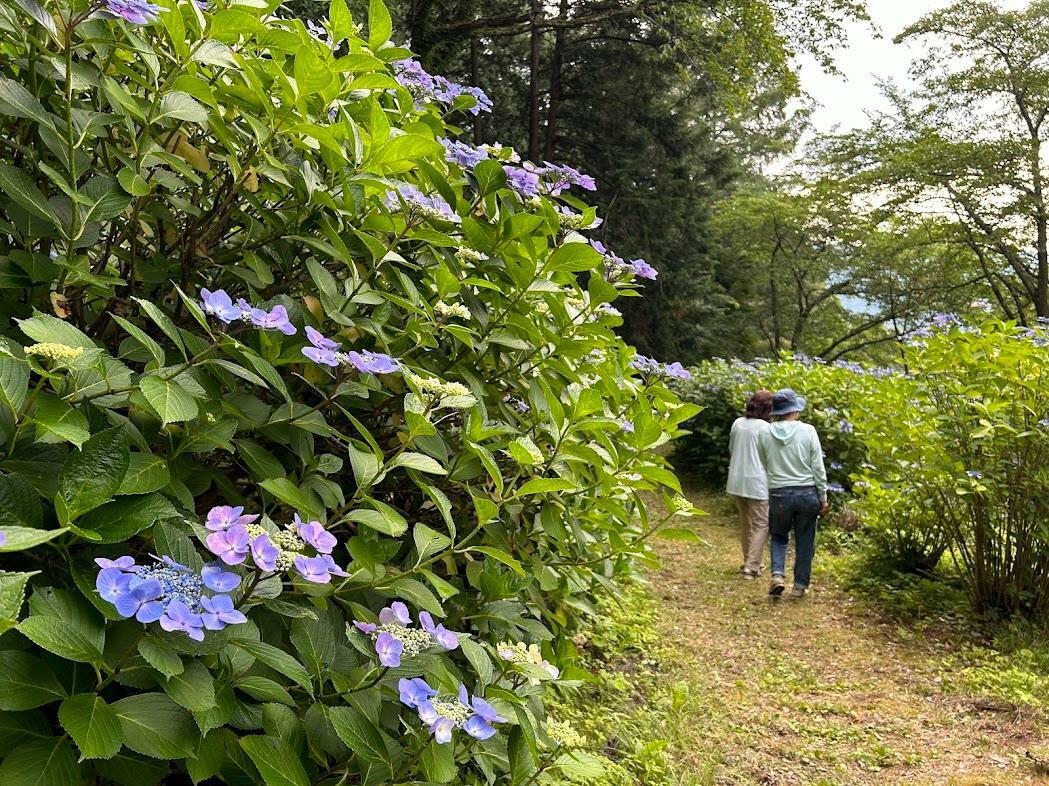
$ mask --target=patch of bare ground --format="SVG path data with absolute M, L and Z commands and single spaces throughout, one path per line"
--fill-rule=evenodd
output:
M 658 627 L 665 646 L 674 653 L 667 677 L 688 685 L 689 699 L 674 721 L 671 756 L 677 783 L 690 786 L 1011 786 L 1049 783 L 1049 778 L 1038 774 L 1027 753 L 1046 751 L 1046 727 L 1037 719 L 982 704 L 978 698 L 944 694 L 938 683 L 938 667 L 945 654 L 944 644 L 909 634 L 858 609 L 848 596 L 819 579 L 805 600 L 769 599 L 765 579 L 741 580 L 737 527 L 729 499 L 690 493 L 691 500 L 712 515 L 690 521 L 709 546 L 668 540 L 659 544 L 663 567 L 650 580 L 660 606 Z

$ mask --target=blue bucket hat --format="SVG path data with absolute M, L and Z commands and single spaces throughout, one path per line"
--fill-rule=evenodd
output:
M 777 391 L 773 397 L 773 403 L 772 416 L 781 416 L 804 410 L 806 403 L 805 398 L 796 394 L 794 390 L 789 388 L 785 388 Z

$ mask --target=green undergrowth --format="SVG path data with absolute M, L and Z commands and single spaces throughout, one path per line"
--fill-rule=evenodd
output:
M 952 654 L 940 659 L 939 666 L 943 689 L 948 692 L 1012 706 L 1045 722 L 1049 722 L 1049 632 L 1044 625 L 1018 621 L 1010 623 L 982 618 L 972 612 L 960 581 L 946 558 L 931 576 L 900 572 L 885 568 L 870 553 L 870 547 L 858 542 L 838 553 L 823 556 L 821 572 L 857 600 L 863 610 L 891 620 L 906 635 L 948 647 Z
M 591 786 L 670 786 L 681 782 L 671 774 L 671 755 L 677 726 L 688 697 L 688 685 L 670 678 L 670 653 L 660 646 L 656 629 L 656 601 L 647 586 L 640 582 L 624 583 L 616 597 L 601 601 L 589 627 L 576 636 L 583 660 L 582 666 L 593 674 L 593 679 L 578 688 L 564 690 L 560 700 L 550 709 L 553 716 L 572 725 L 605 764 L 605 775 L 587 782 Z

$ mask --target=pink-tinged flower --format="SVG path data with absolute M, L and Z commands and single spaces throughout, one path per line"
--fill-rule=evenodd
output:
M 404 647 L 404 643 L 390 634 L 384 631 L 380 632 L 375 642 L 375 649 L 380 662 L 383 666 L 396 668 L 400 665 L 401 657 Z
M 233 304 L 229 295 L 222 289 L 212 292 L 205 288 L 200 289 L 201 297 L 201 302 L 203 309 L 206 313 L 214 316 L 223 322 L 228 324 L 235 320 L 241 319 L 244 312 L 242 308 Z
M 131 23 L 143 25 L 156 21 L 162 8 L 145 0 L 107 0 L 105 5 L 106 11 Z
M 281 305 L 276 305 L 268 312 L 260 308 L 252 308 L 249 315 L 252 324 L 257 327 L 268 330 L 277 330 L 286 335 L 293 335 L 297 332 L 295 326 L 290 323 L 289 316 L 285 307 Z
M 382 609 L 379 613 L 379 620 L 381 624 L 386 625 L 395 623 L 405 627 L 411 623 L 411 617 L 408 607 L 402 601 L 395 601 L 389 606 Z
M 350 575 L 337 566 L 330 555 L 325 554 L 310 558 L 298 554 L 293 561 L 294 567 L 305 580 L 315 583 L 330 583 L 332 575 L 344 577 Z
M 228 565 L 235 565 L 244 562 L 249 550 L 249 534 L 243 525 L 237 524 L 227 530 L 212 533 L 206 539 L 206 544 L 210 551 Z
M 228 624 L 239 624 L 244 623 L 248 620 L 243 613 L 235 609 L 231 598 L 227 595 L 217 595 L 213 597 L 201 597 L 200 602 L 204 612 L 200 615 L 204 627 L 210 630 L 221 630 Z
M 433 619 L 429 612 L 423 611 L 419 613 L 419 622 L 422 629 L 432 637 L 440 646 L 449 651 L 456 649 L 459 645 L 459 640 L 457 635 L 453 632 L 448 630 L 441 624 L 435 624 Z
M 318 331 L 310 326 L 306 326 L 305 331 L 308 339 L 312 346 L 302 348 L 302 354 L 314 362 L 336 368 L 340 363 L 337 351 L 341 344 L 325 337 Z
M 383 374 L 394 373 L 400 370 L 400 362 L 388 355 L 365 350 L 361 352 L 353 351 L 348 352 L 346 356 L 349 363 L 362 373 Z
M 260 517 L 256 515 L 243 515 L 244 508 L 240 506 L 235 507 L 225 506 L 215 506 L 207 513 L 205 525 L 207 529 L 214 531 L 226 530 L 235 525 L 247 525 L 252 523 Z
M 253 561 L 256 567 L 263 571 L 270 572 L 276 570 L 276 565 L 281 553 L 277 546 L 272 541 L 268 535 L 264 533 L 259 535 L 251 541 L 251 553 Z
M 296 513 L 294 519 L 294 524 L 299 535 L 303 541 L 312 546 L 320 553 L 329 555 L 337 544 L 337 538 L 330 533 L 317 521 L 311 521 L 304 524 Z
M 175 599 L 170 601 L 164 613 L 159 619 L 159 623 L 164 630 L 169 632 L 182 631 L 193 640 L 200 641 L 204 640 L 203 621 L 200 614 L 194 613 L 187 604 L 180 600 Z

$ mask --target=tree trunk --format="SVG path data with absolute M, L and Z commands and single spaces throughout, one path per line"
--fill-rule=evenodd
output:
M 544 160 L 553 161 L 556 157 L 557 118 L 562 90 L 562 76 L 563 54 L 566 32 L 566 27 L 560 26 L 555 29 L 555 42 L 550 70 L 549 97 L 544 154 Z M 569 0 L 560 0 L 559 15 L 559 20 L 564 22 L 567 18 L 569 7 Z
M 1037 276 L 1037 295 L 1034 305 L 1037 317 L 1049 317 L 1049 233 L 1046 228 L 1049 221 L 1046 211 L 1041 170 L 1041 143 L 1036 135 L 1033 142 L 1031 167 L 1033 183 L 1036 232 Z
M 475 38 L 470 41 L 470 55 L 471 85 L 478 85 L 478 78 L 480 58 L 480 42 Z M 473 136 L 475 145 L 481 145 L 483 141 L 482 113 L 478 113 L 473 120 Z
M 530 17 L 530 80 L 529 103 L 529 129 L 528 158 L 533 161 L 538 161 L 540 151 L 539 116 L 540 110 L 539 87 L 540 56 L 542 35 L 537 25 L 537 21 L 540 17 L 542 12 L 541 1 L 533 0 Z

